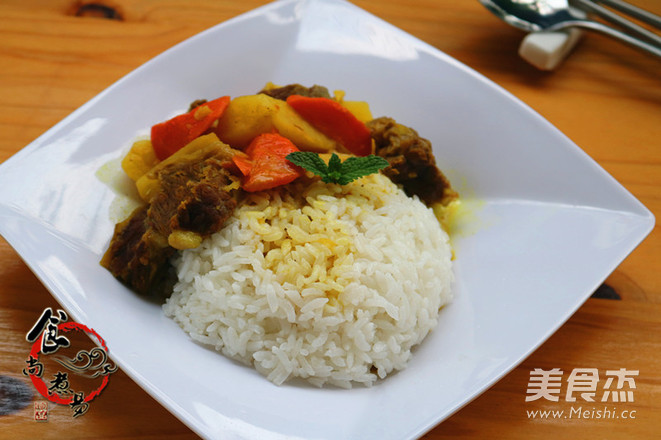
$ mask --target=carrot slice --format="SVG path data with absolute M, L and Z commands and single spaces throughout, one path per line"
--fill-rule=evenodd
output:
M 247 176 L 249 175 L 253 165 L 252 160 L 246 155 L 236 153 L 232 158 L 232 160 L 242 175 Z
M 264 133 L 254 138 L 245 151 L 252 163 L 249 173 L 243 180 L 242 187 L 245 191 L 252 192 L 269 189 L 292 182 L 294 180 L 302 174 L 302 170 L 297 166 L 288 161 L 286 157 L 288 154 L 299 150 L 290 140 L 276 133 Z
M 225 96 L 205 103 L 195 108 L 189 112 L 176 116 L 166 121 L 154 125 L 151 129 L 151 141 L 156 155 L 159 160 L 165 159 L 193 140 L 206 132 L 222 115 L 230 101 L 230 96 Z
M 306 97 L 298 95 L 290 95 L 286 102 L 292 107 L 306 120 L 312 125 L 327 136 L 342 144 L 348 151 L 358 156 L 368 156 L 372 151 L 372 144 L 370 131 L 365 124 L 356 118 L 349 110 L 333 99 L 321 97 Z

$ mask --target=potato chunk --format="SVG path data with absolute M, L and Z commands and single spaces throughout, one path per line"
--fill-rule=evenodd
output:
M 136 181 L 145 174 L 158 163 L 158 161 L 151 143 L 149 140 L 140 140 L 133 143 L 132 147 L 124 158 L 121 163 L 122 168 L 127 175 L 134 181 Z
M 237 97 L 233 99 L 219 121 L 216 131 L 220 139 L 235 148 L 243 149 L 259 134 L 276 131 L 293 142 L 299 149 L 305 151 L 325 152 L 338 148 L 336 142 L 324 135 L 307 122 L 292 108 L 285 102 L 263 94 Z

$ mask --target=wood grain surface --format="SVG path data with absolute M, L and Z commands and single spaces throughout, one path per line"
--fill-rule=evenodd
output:
M 486 392 L 425 435 L 424 439 L 546 439 L 569 438 L 612 439 L 654 439 L 661 433 L 661 269 L 661 234 L 657 228 L 608 278 L 598 293 L 619 295 L 619 300 L 590 298 L 567 323 L 527 359 Z M 483 74 L 524 101 L 572 139 L 657 216 L 661 215 L 661 62 L 598 35 L 588 35 L 556 72 L 539 72 L 516 55 L 523 34 L 497 20 L 476 1 L 422 0 L 357 0 L 353 3 L 414 35 Z M 4 161 L 99 92 L 146 61 L 182 40 L 225 20 L 268 2 L 257 0 L 100 0 L 95 2 L 64 0 L 1 0 L 0 13 L 0 162 Z M 32 406 L 0 416 L 0 439 L 55 438 L 189 439 L 197 436 L 120 371 L 112 376 L 111 383 L 83 417 L 73 419 L 67 407 L 51 407 L 49 422 L 36 423 Z M 634 401 L 608 405 L 633 418 L 547 418 L 529 416 L 529 412 L 539 410 L 564 410 L 567 414 L 582 402 L 524 401 L 532 369 L 561 369 L 567 374 L 577 368 L 638 370 Z M 25 335 L 44 308 L 59 306 L 11 247 L 0 238 L 0 376 L 17 378 L 30 385 L 21 373 L 27 354 Z M 639 0 L 634 3 L 661 14 L 659 0 Z M 601 408 L 603 404 L 584 404 L 583 409 Z

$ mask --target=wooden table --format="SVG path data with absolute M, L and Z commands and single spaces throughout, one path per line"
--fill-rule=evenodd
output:
M 524 362 L 485 393 L 423 437 L 427 439 L 464 438 L 551 439 L 564 438 L 621 439 L 656 439 L 661 431 L 661 269 L 661 234 L 657 228 L 609 277 L 598 293 L 616 293 L 622 300 L 590 298 L 565 325 Z M 661 62 L 594 34 L 585 38 L 558 71 L 548 73 L 536 70 L 516 55 L 523 34 L 497 20 L 476 1 L 410 0 L 355 0 L 356 4 L 458 59 L 512 92 L 564 132 L 659 217 L 661 213 Z M 103 89 L 144 62 L 182 40 L 227 19 L 266 3 L 262 0 L 161 0 L 101 0 L 97 2 L 66 0 L 3 0 L 0 4 L 0 157 L 1 163 Z M 84 417 L 73 419 L 67 410 L 52 409 L 48 423 L 35 423 L 31 406 L 13 414 L 0 416 L 0 438 L 170 438 L 196 438 L 194 434 L 120 371 L 112 375 L 111 384 Z M 571 402 L 524 401 L 532 369 L 560 368 L 567 374 L 577 368 L 597 368 L 602 375 L 607 370 L 638 370 L 634 401 L 612 405 L 627 412 L 628 419 L 584 418 L 558 419 L 528 416 L 534 410 L 572 410 Z M 0 246 L 0 375 L 26 379 L 20 374 L 26 358 L 25 334 L 44 308 L 59 306 L 12 249 L 3 239 Z M 661 14 L 657 0 L 640 0 L 636 3 Z

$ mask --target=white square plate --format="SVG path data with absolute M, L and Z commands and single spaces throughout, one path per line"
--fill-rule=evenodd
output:
M 73 318 L 95 329 L 106 341 L 114 359 L 127 374 L 202 437 L 223 439 L 246 438 L 410 439 L 422 435 L 502 377 L 552 334 L 654 227 L 652 214 L 561 133 L 510 94 L 441 52 L 342 0 L 292 0 L 275 2 L 210 29 L 170 49 L 111 86 L 0 166 L 0 231 Z M 471 208 L 454 240 L 456 251 L 456 300 L 442 311 L 439 325 L 415 352 L 407 369 L 370 388 L 324 389 L 295 385 L 275 386 L 252 370 L 194 343 L 156 306 L 129 292 L 98 264 L 113 231 L 108 208 L 115 194 L 94 175 L 103 164 L 117 157 L 138 132 L 198 98 L 256 93 L 267 81 L 323 85 L 347 91 L 348 99 L 368 101 L 375 116 L 389 115 L 432 140 L 439 163 Z

